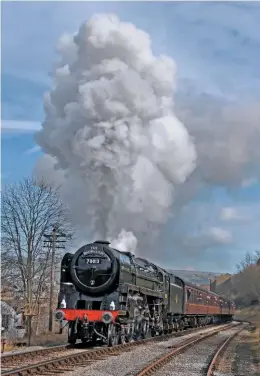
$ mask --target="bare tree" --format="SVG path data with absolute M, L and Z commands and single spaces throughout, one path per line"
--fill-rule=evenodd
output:
M 237 265 L 238 273 L 233 275 L 231 279 L 228 284 L 223 283 L 217 287 L 217 292 L 226 297 L 232 299 L 236 302 L 237 306 L 248 306 L 260 303 L 260 251 L 256 251 L 251 253 L 247 252 L 241 262 Z
M 237 268 L 238 272 L 242 272 L 251 265 L 252 265 L 256 263 L 256 254 L 251 253 L 247 251 L 243 259 L 237 264 Z
M 44 182 L 39 183 L 32 178 L 27 178 L 16 184 L 9 185 L 3 188 L 2 199 L 1 226 L 2 236 L 1 240 L 2 246 L 2 268 L 5 278 L 19 287 L 28 315 L 28 336 L 31 337 L 31 319 L 33 315 L 37 314 L 37 308 L 44 289 L 46 289 L 50 276 L 50 249 L 43 248 L 43 237 L 46 232 L 50 232 L 53 226 L 59 231 L 68 234 L 73 232 L 69 222 L 67 210 L 59 198 L 58 190 L 53 189 Z
M 237 265 L 238 270 L 238 274 L 234 275 L 233 281 L 236 288 L 236 292 L 235 297 L 239 301 L 241 305 L 249 306 L 253 302 L 260 302 L 260 261 L 259 263 L 260 252 L 258 251 L 252 252 L 254 253 L 247 252 L 244 257 L 242 261 Z
M 252 264 L 242 272 L 238 274 L 234 277 L 234 283 L 236 287 L 237 292 L 236 297 L 239 301 L 241 305 L 249 306 L 252 304 L 260 302 L 260 266 L 256 264 Z
M 260 265 L 260 251 L 258 250 L 256 250 L 255 253 L 255 260 L 257 265 Z

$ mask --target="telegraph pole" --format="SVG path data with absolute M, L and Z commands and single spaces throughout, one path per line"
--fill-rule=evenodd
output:
M 62 237 L 66 237 L 66 235 L 64 234 L 58 234 L 56 229 L 54 227 L 51 235 L 45 234 L 44 233 L 44 237 L 48 239 L 44 241 L 44 247 L 50 248 L 49 247 L 51 246 L 52 251 L 51 256 L 51 269 L 50 284 L 50 288 L 49 309 L 49 332 L 52 332 L 53 326 L 53 303 L 55 272 L 55 252 L 57 248 L 60 248 L 65 249 L 65 245 L 59 245 L 57 246 L 56 244 L 64 243 L 67 241 L 65 240 L 58 240 L 58 238 Z

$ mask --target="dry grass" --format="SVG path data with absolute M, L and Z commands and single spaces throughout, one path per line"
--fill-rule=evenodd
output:
M 260 354 L 260 328 L 257 328 L 255 332 L 254 338 L 255 340 L 253 345 L 253 349 Z M 260 355 L 259 356 L 260 358 Z
M 44 329 L 46 330 L 40 334 L 36 335 L 34 332 L 31 338 L 31 346 L 42 346 L 46 347 L 51 346 L 66 344 L 68 339 L 67 326 L 63 329 L 63 333 L 62 334 L 58 334 L 59 330 L 59 323 L 55 322 L 54 323 L 53 327 L 53 331 L 51 334 L 48 330 Z M 27 337 L 21 342 L 25 342 L 28 343 L 28 339 Z
M 31 340 L 31 345 L 34 346 L 51 346 L 65 344 L 67 343 L 67 334 L 66 332 L 61 334 L 51 333 L 47 332 L 49 333 L 45 333 L 35 336 L 33 336 Z
M 48 333 L 44 333 L 36 336 L 32 336 L 31 341 L 31 347 L 37 346 L 43 347 L 47 347 L 66 344 L 67 342 L 67 332 L 66 332 L 62 334 Z M 6 340 L 6 342 L 4 348 L 4 353 L 12 351 L 21 351 L 29 349 L 27 346 L 28 342 L 28 338 L 25 337 L 25 338 L 15 341 L 10 340 Z M 2 348 L 1 346 L 1 350 L 2 352 Z
M 256 306 L 251 307 L 240 309 L 242 310 L 237 310 L 234 318 L 237 319 L 242 319 L 250 321 L 254 325 L 258 328 L 260 328 L 260 306 L 258 305 Z
M 251 331 L 250 336 L 249 345 L 250 345 L 253 352 L 256 363 L 256 364 L 260 364 L 260 308 L 259 304 L 258 306 L 242 309 L 236 312 L 235 318 L 240 319 L 244 319 L 250 321 L 255 327 L 256 328 Z
M 15 344 L 11 341 L 6 341 L 5 345 L 4 345 L 4 352 L 9 351 L 15 350 L 16 348 Z M 2 350 L 2 348 L 1 346 L 1 350 Z M 0 345 L 3 346 L 2 344 Z

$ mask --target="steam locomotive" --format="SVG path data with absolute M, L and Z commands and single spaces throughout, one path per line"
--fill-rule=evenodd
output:
M 142 258 L 136 257 L 130 253 L 122 252 L 109 246 L 109 241 L 94 241 L 96 242 L 82 246 L 75 254 L 68 253 L 64 255 L 61 264 L 60 289 L 56 314 L 56 318 L 60 323 L 60 334 L 66 321 L 68 325 L 68 342 L 74 345 L 79 338 L 82 342 L 105 343 L 110 346 L 174 331 L 182 330 L 187 327 L 201 327 L 211 323 L 221 323 L 231 320 L 235 309 L 234 303 L 222 298 L 218 295 L 188 283 L 158 266 Z

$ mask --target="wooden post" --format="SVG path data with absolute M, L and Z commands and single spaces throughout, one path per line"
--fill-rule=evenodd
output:
M 67 241 L 65 240 L 57 240 L 57 238 L 63 237 L 67 238 L 65 234 L 57 234 L 57 230 L 54 228 L 51 235 L 45 234 L 44 233 L 44 237 L 49 239 L 45 241 L 45 243 L 44 247 L 50 247 L 50 245 L 52 250 L 51 259 L 51 268 L 50 287 L 49 308 L 49 331 L 52 332 L 53 328 L 53 299 L 54 291 L 55 271 L 55 252 L 56 248 L 58 248 L 65 249 L 64 245 L 59 245 L 60 243 L 64 243 Z M 56 243 L 58 243 L 58 246 L 56 246 Z
M 25 309 L 24 317 L 25 315 L 27 318 L 27 325 L 28 341 L 28 346 L 32 345 L 31 344 L 32 332 L 32 317 L 37 315 L 35 313 L 34 314 L 31 307 L 30 306 L 28 310 L 27 313 Z
M 55 270 L 55 255 L 56 237 L 56 231 L 57 230 L 53 229 L 52 236 L 52 249 L 51 268 L 51 276 L 50 291 L 49 310 L 49 332 L 52 332 L 53 326 L 53 297 Z
M 6 342 L 6 337 L 4 332 L 5 330 L 2 326 L 1 331 L 1 353 L 4 353 L 5 344 Z

